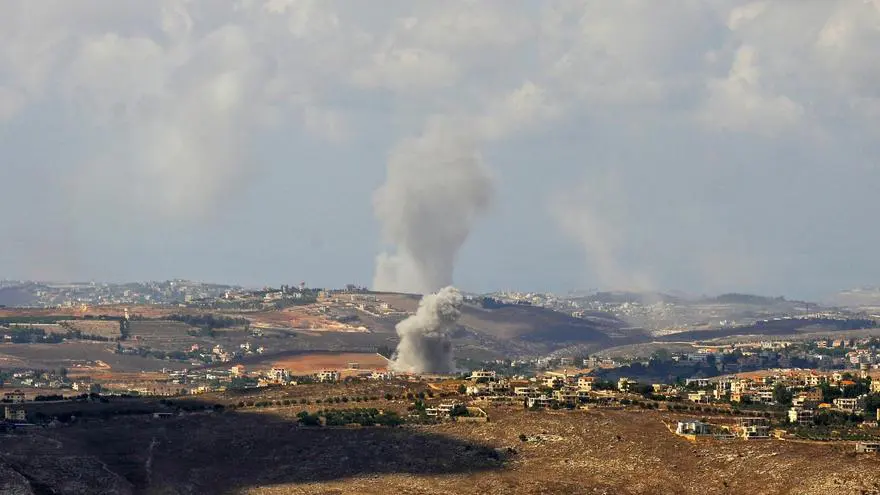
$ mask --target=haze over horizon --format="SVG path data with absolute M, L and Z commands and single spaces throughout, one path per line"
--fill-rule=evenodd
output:
M 388 1 L 380 5 L 348 1 L 280 0 L 44 1 L 11 0 L 0 4 L 0 205 L 0 278 L 121 281 L 184 278 L 254 286 L 304 280 L 313 286 L 372 285 L 433 289 L 451 282 L 466 291 L 482 292 L 507 288 L 554 292 L 588 288 L 679 290 L 689 293 L 745 292 L 811 300 L 846 288 L 880 285 L 880 267 L 873 256 L 880 234 L 873 226 L 880 146 L 880 0 L 807 2 L 677 1 Z

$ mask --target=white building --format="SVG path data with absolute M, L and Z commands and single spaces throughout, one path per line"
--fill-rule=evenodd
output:
M 333 370 L 326 370 L 318 373 L 316 375 L 317 380 L 321 382 L 334 382 L 339 381 L 340 377 L 340 372 Z
M 857 398 L 837 398 L 832 401 L 835 408 L 842 411 L 850 413 L 856 413 L 862 411 L 865 405 L 865 397 L 859 397 Z
M 676 434 L 683 435 L 706 435 L 710 434 L 710 428 L 708 424 L 695 420 L 690 421 L 681 421 L 677 422 L 676 430 Z
M 496 379 L 496 372 L 488 370 L 477 370 L 472 372 L 469 378 L 472 380 L 477 380 L 481 379 L 492 380 Z
M 617 386 L 618 390 L 624 392 L 629 392 L 630 388 L 637 384 L 637 381 L 626 377 L 622 377 L 618 380 L 618 384 Z
M 270 378 L 277 383 L 286 383 L 290 381 L 290 373 L 288 370 L 281 368 L 273 368 L 270 373 Z
M 545 395 L 541 395 L 536 397 L 527 397 L 527 407 L 531 408 L 536 407 L 549 407 L 552 403 L 552 399 Z
M 519 386 L 514 388 L 514 395 L 521 397 L 528 397 L 537 396 L 538 392 L 535 387 L 527 386 Z
M 584 391 L 592 391 L 595 381 L 595 377 L 587 376 L 582 376 L 578 378 L 577 385 L 578 389 Z
M 24 409 L 20 408 L 16 408 L 7 406 L 5 409 L 5 418 L 7 421 L 24 422 L 26 421 L 26 414 Z
M 437 407 L 433 408 L 426 408 L 425 411 L 428 416 L 433 417 L 450 417 L 452 410 L 460 404 L 456 401 L 446 403 L 440 403 Z
M 19 404 L 25 402 L 25 394 L 19 390 L 14 390 L 16 391 L 5 393 L 4 396 L 4 401 L 10 402 L 14 404 Z

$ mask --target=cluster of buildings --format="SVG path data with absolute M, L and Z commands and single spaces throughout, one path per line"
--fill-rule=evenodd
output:
M 31 303 L 27 306 L 40 307 L 52 307 L 75 308 L 87 306 L 131 304 L 175 304 L 222 297 L 227 291 L 240 289 L 227 285 L 209 284 L 183 280 L 170 280 L 172 281 L 118 284 L 100 283 L 40 283 L 16 281 L 7 281 L 3 285 L 7 287 L 14 287 L 26 292 L 31 296 Z

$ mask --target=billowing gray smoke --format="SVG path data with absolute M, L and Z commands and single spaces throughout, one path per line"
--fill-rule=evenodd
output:
M 379 254 L 373 285 L 375 290 L 426 294 L 451 284 L 456 255 L 466 239 L 477 216 L 487 210 L 492 194 L 492 181 L 481 158 L 473 135 L 448 122 L 437 122 L 429 126 L 423 136 L 403 141 L 393 150 L 388 161 L 386 182 L 376 193 L 374 199 L 375 212 L 382 225 L 385 240 L 396 247 L 396 252 Z
M 422 298 L 416 313 L 398 324 L 396 328 L 400 341 L 390 366 L 393 371 L 409 373 L 447 373 L 455 369 L 449 332 L 454 328 L 461 313 L 460 308 L 463 301 L 462 295 L 456 288 L 448 286 L 433 294 L 427 294 Z

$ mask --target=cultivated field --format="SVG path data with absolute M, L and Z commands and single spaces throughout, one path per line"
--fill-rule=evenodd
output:
M 96 370 L 108 370 L 126 372 L 157 371 L 165 367 L 174 369 L 184 367 L 186 363 L 159 360 L 132 355 L 115 354 L 115 343 L 73 342 L 64 342 L 57 344 L 0 344 L 0 368 L 60 369 L 67 368 L 71 374 L 87 374 Z
M 86 335 L 92 335 L 112 339 L 117 339 L 121 336 L 120 327 L 120 323 L 116 321 L 86 320 L 67 320 L 60 323 L 71 330 L 79 331 Z
M 130 344 L 147 346 L 151 348 L 166 351 L 187 349 L 194 344 L 205 344 L 211 342 L 207 339 L 201 339 L 190 335 L 186 332 L 197 328 L 180 322 L 161 320 L 157 321 L 131 321 L 131 335 Z
M 379 354 L 371 353 L 311 353 L 281 358 L 271 362 L 271 367 L 284 368 L 295 374 L 308 374 L 326 370 L 335 370 L 342 371 L 349 370 L 349 363 L 358 363 L 360 371 L 369 371 L 373 370 L 384 371 L 388 369 L 388 360 Z

